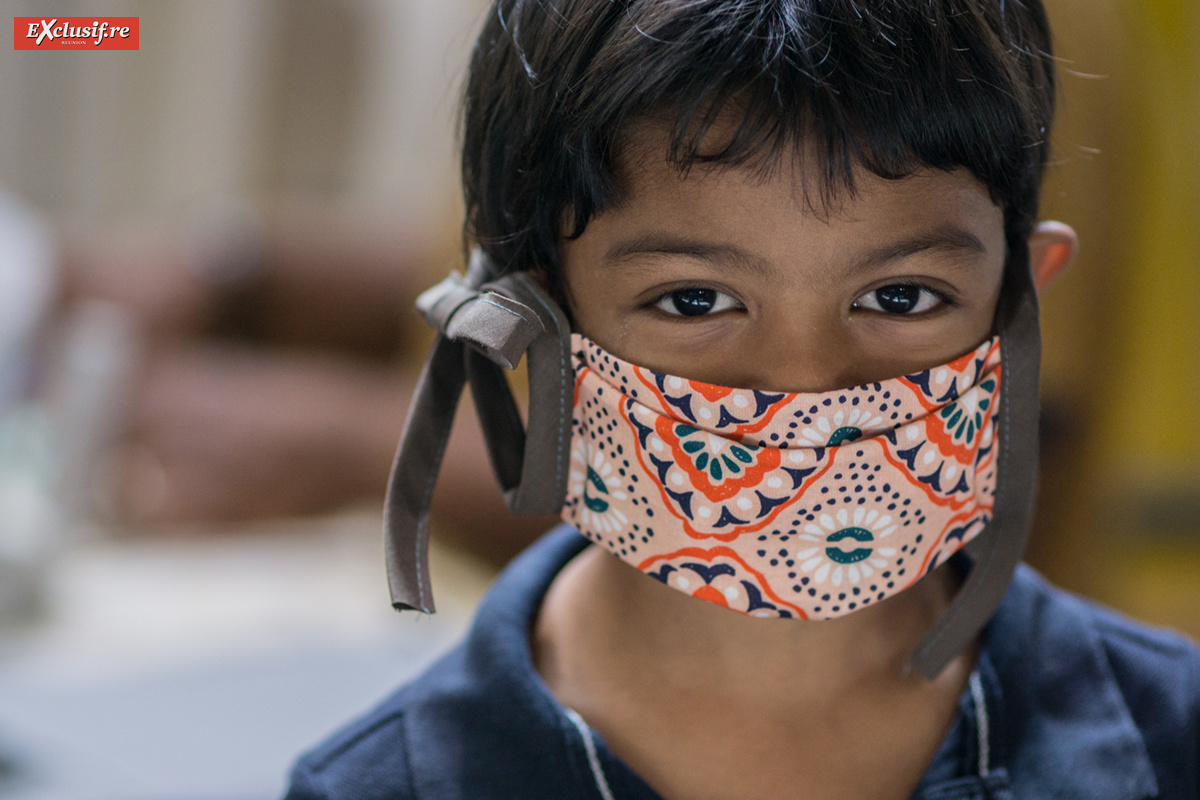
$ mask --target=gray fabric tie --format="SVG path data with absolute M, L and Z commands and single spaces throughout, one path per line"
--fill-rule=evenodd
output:
M 510 510 L 526 514 L 558 513 L 565 497 L 569 459 L 573 387 L 569 353 L 570 329 L 563 312 L 526 273 L 497 277 L 492 263 L 477 249 L 465 277 L 455 274 L 421 295 L 416 305 L 439 334 L 420 376 L 390 476 L 384 510 L 385 559 L 393 607 L 431 613 L 435 610 L 428 570 L 429 513 L 433 490 L 463 386 L 469 383 L 486 440 L 490 458 Z M 528 431 L 523 424 L 502 368 L 514 369 L 526 353 L 530 396 Z

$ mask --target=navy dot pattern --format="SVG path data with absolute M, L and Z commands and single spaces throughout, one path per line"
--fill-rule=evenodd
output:
M 999 339 L 993 339 L 948 365 L 885 381 L 817 395 L 727 388 L 671 376 L 623 362 L 576 333 L 572 339 L 575 386 L 571 475 L 562 516 L 589 538 L 660 581 L 696 597 L 755 616 L 825 619 L 852 612 L 906 588 L 984 530 L 992 516 L 995 484 L 995 444 L 1000 380 Z

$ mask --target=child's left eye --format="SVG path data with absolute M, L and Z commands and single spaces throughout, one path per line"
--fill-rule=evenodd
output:
M 947 302 L 943 296 L 926 287 L 914 284 L 892 284 L 869 292 L 858 298 L 851 308 L 875 311 L 896 315 L 916 315 L 931 310 Z
M 653 307 L 673 316 L 696 317 L 738 308 L 740 304 L 732 297 L 715 289 L 703 288 L 684 288 L 668 292 L 654 302 Z

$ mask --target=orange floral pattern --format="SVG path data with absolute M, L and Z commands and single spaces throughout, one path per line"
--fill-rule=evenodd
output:
M 991 519 L 995 482 L 995 442 L 1001 375 L 998 338 L 944 366 L 894 379 L 826 393 L 803 394 L 727 388 L 674 377 L 623 362 L 576 333 L 572 340 L 576 385 L 570 482 L 562 516 L 583 534 L 664 583 L 699 598 L 752 615 L 821 619 L 848 613 L 906 588 L 980 533 Z

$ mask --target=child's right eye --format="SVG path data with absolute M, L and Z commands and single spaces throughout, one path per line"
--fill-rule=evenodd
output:
M 898 283 L 885 286 L 867 293 L 855 301 L 851 308 L 880 312 L 891 315 L 916 316 L 935 309 L 941 306 L 953 304 L 945 295 L 919 283 Z
M 714 289 L 694 287 L 673 290 L 654 302 L 653 307 L 673 316 L 698 317 L 722 311 L 740 308 L 740 304 L 732 297 Z

